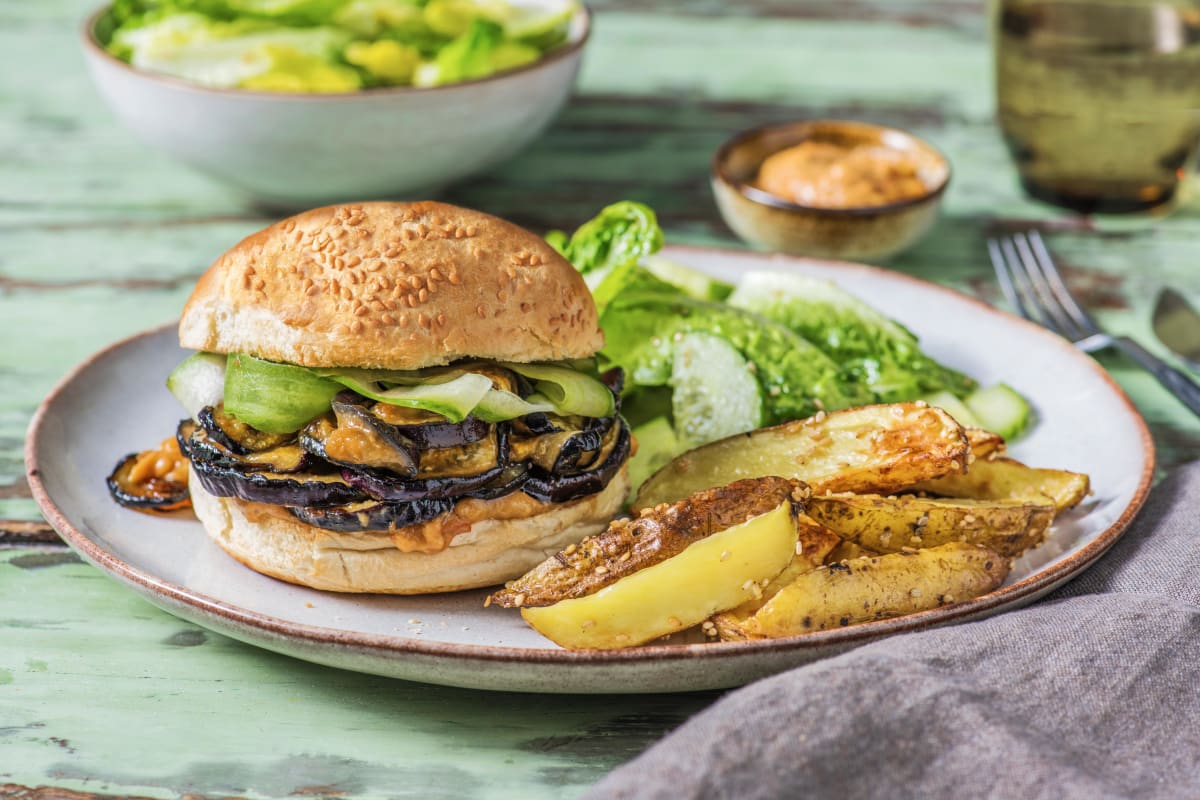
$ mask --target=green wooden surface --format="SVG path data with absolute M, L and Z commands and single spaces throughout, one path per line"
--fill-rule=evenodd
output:
M 0 512 L 0 630 L 0 786 L 57 786 L 85 792 L 169 796 L 570 797 L 712 700 L 715 695 L 616 698 L 501 695 L 429 687 L 334 671 L 269 654 L 192 627 L 149 606 L 57 545 L 27 495 L 21 453 L 26 425 L 39 400 L 68 368 L 107 342 L 175 317 L 196 276 L 225 248 L 274 217 L 127 137 L 93 92 L 79 53 L 77 28 L 89 1 L 44 0 L 0 5 Z M 673 242 L 737 244 L 719 221 L 707 187 L 708 160 L 717 144 L 738 128 L 770 120 L 819 115 L 861 118 L 903 126 L 930 138 L 952 158 L 955 174 L 942 221 L 928 239 L 891 266 L 998 301 L 981 243 L 989 232 L 1040 223 L 1086 302 L 1112 327 L 1155 346 L 1146 323 L 1155 292 L 1167 282 L 1200 300 L 1200 205 L 1186 205 L 1167 218 L 1084 220 L 1023 199 L 991 116 L 990 61 L 983 1 L 968 0 L 638 3 L 616 0 L 596 4 L 597 20 L 576 99 L 548 135 L 510 164 L 451 192 L 448 199 L 509 217 L 536 229 L 572 226 L 606 202 L 630 196 L 655 206 Z M 1200 453 L 1200 424 L 1148 377 L 1116 357 L 1105 361 L 1151 423 L 1164 471 Z

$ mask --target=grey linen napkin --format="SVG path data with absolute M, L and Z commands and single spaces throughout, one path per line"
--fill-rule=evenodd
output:
M 728 695 L 594 786 L 587 798 L 966 798 L 1200 798 L 1200 462 L 1181 469 L 1157 487 L 1129 532 L 1085 574 L 1034 606 L 969 624 L 897 636 L 756 683 Z

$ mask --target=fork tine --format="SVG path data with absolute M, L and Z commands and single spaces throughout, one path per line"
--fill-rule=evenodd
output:
M 987 248 L 991 262 L 1002 292 L 1010 306 L 1022 316 L 1030 318 L 1014 285 L 999 244 L 995 238 L 989 238 L 986 243 Z
M 1041 325 L 1057 332 L 1055 320 L 1047 314 L 1032 290 L 1025 267 L 1016 251 L 1012 237 L 1002 237 L 999 241 L 999 248 L 1002 255 L 1001 262 L 1011 286 L 1019 313 L 1024 317 Z
M 1035 230 L 1029 232 L 1028 237 L 1038 265 L 1049 287 L 1061 306 L 1079 328 L 1085 337 L 1100 333 L 1099 326 L 1087 311 L 1080 306 L 1067 287 L 1039 232 Z
M 1031 288 L 1045 314 L 1054 320 L 1054 328 L 1062 335 L 1074 341 L 1085 337 L 1087 333 L 1079 326 L 1071 314 L 1063 308 L 1056 294 L 1048 282 L 1033 251 L 1027 234 L 1017 234 L 1013 236 L 1015 248 L 1019 255 Z

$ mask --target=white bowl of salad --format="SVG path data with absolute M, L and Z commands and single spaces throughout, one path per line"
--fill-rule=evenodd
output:
M 428 196 L 514 156 L 547 128 L 568 99 L 590 30 L 590 14 L 577 0 L 211 0 L 119 0 L 93 14 L 84 24 L 84 50 L 94 81 L 117 115 L 139 138 L 270 206 L 297 207 L 341 200 Z

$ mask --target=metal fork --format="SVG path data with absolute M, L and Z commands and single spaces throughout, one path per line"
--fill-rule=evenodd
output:
M 1200 415 L 1200 387 L 1182 372 L 1172 367 L 1128 337 L 1111 335 L 1103 331 L 1088 312 L 1082 308 L 1071 294 L 1038 232 L 1032 231 L 1011 236 L 988 239 L 987 249 L 1003 293 L 1008 301 L 1022 316 L 1043 326 L 1069 340 L 1083 352 L 1090 353 L 1109 348 L 1119 350 L 1153 375 L 1169 391 L 1195 414 Z

